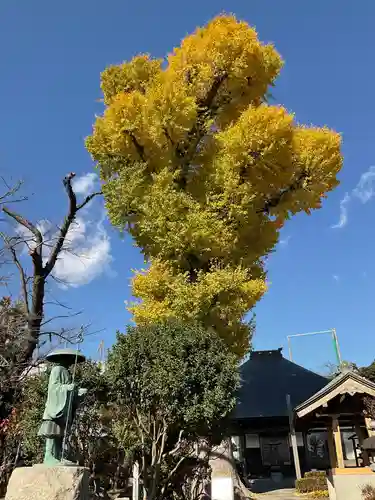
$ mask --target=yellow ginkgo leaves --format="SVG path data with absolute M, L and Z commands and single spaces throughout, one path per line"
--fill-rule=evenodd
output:
M 263 259 L 277 244 L 280 229 L 291 215 L 301 211 L 309 212 L 320 207 L 322 198 L 338 184 L 337 175 L 342 165 L 340 135 L 326 128 L 304 127 L 295 122 L 295 117 L 282 107 L 268 104 L 266 96 L 282 66 L 282 59 L 273 46 L 261 44 L 254 29 L 232 16 L 219 16 L 184 40 L 164 61 L 154 60 L 147 55 L 137 56 L 130 62 L 108 68 L 102 75 L 102 89 L 106 106 L 103 116 L 96 119 L 92 136 L 87 139 L 87 148 L 97 162 L 103 182 L 103 190 L 110 219 L 115 226 L 127 229 L 150 262 L 150 268 L 134 276 L 133 293 L 138 300 L 130 308 L 136 322 L 143 323 L 169 317 L 198 320 L 208 328 L 214 328 L 240 357 L 248 349 L 251 330 L 244 317 L 266 290 Z

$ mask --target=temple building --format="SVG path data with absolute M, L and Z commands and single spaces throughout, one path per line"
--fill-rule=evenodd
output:
M 241 367 L 242 384 L 239 392 L 237 405 L 232 417 L 232 439 L 235 457 L 241 465 L 245 477 L 250 478 L 271 477 L 274 473 L 286 477 L 301 477 L 305 472 L 313 470 L 326 470 L 333 483 L 341 480 L 338 476 L 362 475 L 372 480 L 375 476 L 369 467 L 370 460 L 365 451 L 360 449 L 361 442 L 373 432 L 369 420 L 364 417 L 363 396 L 375 397 L 375 384 L 365 379 L 352 371 L 346 371 L 341 373 L 331 381 L 284 358 L 281 349 L 266 351 L 255 351 Z

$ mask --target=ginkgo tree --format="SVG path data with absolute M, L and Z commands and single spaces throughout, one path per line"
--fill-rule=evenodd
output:
M 133 294 L 137 300 L 130 307 L 137 325 L 169 317 L 198 320 L 206 327 L 213 327 L 240 357 L 248 350 L 251 325 L 245 321 L 246 315 L 267 290 L 264 258 L 276 247 L 280 230 L 292 215 L 320 208 L 323 197 L 338 184 L 337 175 L 342 166 L 340 135 L 329 129 L 301 125 L 283 106 L 268 104 L 267 97 L 283 65 L 281 57 L 272 45 L 260 43 L 255 29 L 231 16 L 221 15 L 185 39 L 165 60 L 153 59 L 147 55 L 136 56 L 129 62 L 107 68 L 100 77 L 105 107 L 104 114 L 96 118 L 92 134 L 85 142 L 100 171 L 110 221 L 121 230 L 128 230 L 150 264 L 133 278 Z

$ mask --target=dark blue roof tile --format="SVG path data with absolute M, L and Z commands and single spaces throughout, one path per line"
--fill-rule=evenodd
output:
M 254 351 L 248 360 L 240 367 L 241 379 L 241 387 L 239 391 L 237 404 L 233 415 L 233 419 L 243 419 L 265 417 L 284 417 L 288 415 L 286 403 L 286 394 L 290 394 L 293 408 L 308 399 L 325 386 L 329 382 L 326 378 L 302 367 L 282 357 L 281 349 L 269 351 Z

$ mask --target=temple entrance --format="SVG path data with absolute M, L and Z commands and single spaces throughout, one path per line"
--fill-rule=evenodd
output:
M 291 461 L 289 440 L 288 436 L 262 436 L 260 440 L 261 448 L 262 462 L 265 467 L 283 467 L 291 465 Z

